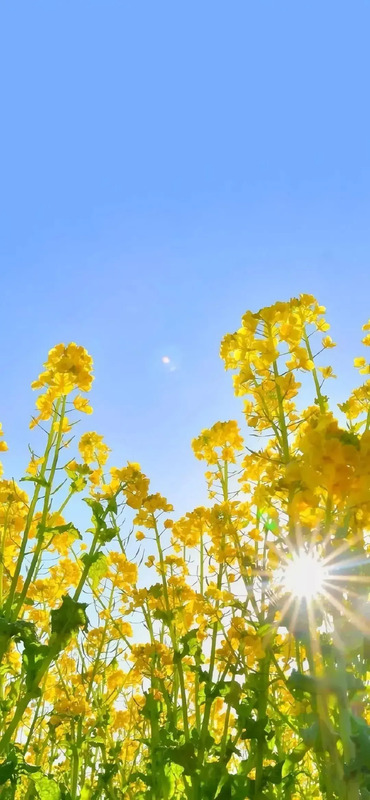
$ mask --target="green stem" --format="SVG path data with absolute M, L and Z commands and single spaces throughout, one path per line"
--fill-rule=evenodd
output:
M 39 557 L 43 548 L 44 542 L 43 536 L 49 510 L 49 504 L 53 481 L 58 461 L 63 432 L 62 428 L 66 401 L 66 397 L 64 395 L 61 405 L 60 419 L 54 455 L 49 475 L 48 486 L 45 493 L 42 516 L 40 523 L 40 532 L 37 543 L 29 569 L 20 594 L 18 602 L 13 613 L 13 619 L 17 619 L 26 597 L 28 589 L 33 578 L 39 561 Z
M 268 654 L 260 662 L 259 677 L 257 715 L 257 720 L 262 721 L 266 716 L 268 698 L 270 661 L 271 662 L 270 654 Z M 263 796 L 263 765 L 266 743 L 264 737 L 261 736 L 257 741 L 255 767 L 255 787 L 254 796 L 255 800 L 262 800 Z
M 314 367 L 312 371 L 313 378 L 317 394 L 317 399 L 320 410 L 324 414 L 326 410 L 324 398 L 321 392 L 320 384 L 319 382 L 316 368 Z M 309 341 L 306 330 L 304 327 L 304 333 L 303 338 L 305 342 L 309 358 L 314 364 L 314 359 Z
M 35 510 L 41 489 L 41 485 L 37 484 L 35 488 L 32 500 L 29 509 L 18 557 L 5 608 L 5 614 L 10 617 L 13 602 L 26 551 L 30 529 L 32 524 Z M 41 467 L 39 478 L 45 478 L 49 456 L 55 439 L 55 433 L 53 429 L 53 425 L 57 418 L 60 405 L 60 400 L 58 400 L 52 418 L 46 446 L 44 461 Z
M 168 626 L 171 639 L 174 650 L 177 650 L 177 639 L 175 629 L 171 620 L 170 615 L 172 611 L 169 600 L 168 588 L 165 569 L 164 557 L 156 518 L 153 513 L 153 519 L 156 542 L 160 560 L 162 580 L 166 610 L 169 616 Z M 176 664 L 180 687 L 182 712 L 185 739 L 188 741 L 190 737 L 190 733 L 187 710 L 187 702 L 184 677 L 182 664 L 180 659 L 178 659 Z

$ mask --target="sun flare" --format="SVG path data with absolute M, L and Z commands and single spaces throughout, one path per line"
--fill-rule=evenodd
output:
M 324 587 L 327 576 L 327 570 L 323 564 L 313 555 L 303 551 L 293 556 L 292 560 L 284 568 L 281 582 L 286 592 L 296 597 L 305 598 L 312 598 L 324 592 Z

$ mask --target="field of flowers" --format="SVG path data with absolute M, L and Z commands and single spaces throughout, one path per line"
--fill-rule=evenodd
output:
M 50 351 L 42 373 L 34 383 L 37 413 L 30 426 L 43 444 L 42 452 L 31 452 L 31 459 L 20 480 L 0 478 L 0 797 L 4 800 L 171 800 L 368 800 L 370 796 L 370 557 L 370 367 L 365 355 L 354 359 L 364 381 L 334 410 L 324 389 L 334 372 L 325 359 L 333 344 L 323 309 L 311 295 L 302 296 L 245 314 L 239 329 L 223 338 L 220 355 L 233 376 L 234 394 L 244 402 L 247 446 L 235 421 L 217 422 L 192 442 L 195 457 L 204 462 L 210 502 L 177 520 L 169 500 L 151 491 L 149 480 L 137 463 L 107 467 L 110 449 L 96 431 L 74 436 L 79 414 L 93 413 L 86 395 L 93 382 L 91 357 L 82 346 L 59 344 Z M 79 499 L 91 516 L 89 531 L 79 530 L 72 519 Z M 312 405 L 300 406 L 301 379 L 306 397 L 312 380 Z M 363 326 L 362 345 L 370 346 L 370 322 Z M 1 437 L 0 450 L 8 449 Z

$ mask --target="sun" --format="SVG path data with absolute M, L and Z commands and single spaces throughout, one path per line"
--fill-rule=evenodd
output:
M 298 598 L 302 598 L 311 599 L 319 595 L 324 593 L 325 581 L 327 577 L 327 570 L 323 564 L 312 554 L 302 551 L 294 555 L 287 565 L 283 568 L 281 579 L 281 583 L 284 591 Z

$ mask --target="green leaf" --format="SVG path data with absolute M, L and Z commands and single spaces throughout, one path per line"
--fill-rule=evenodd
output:
M 284 762 L 282 768 L 282 779 L 286 778 L 289 775 L 294 771 L 294 764 L 288 757 Z
M 161 621 L 169 627 L 173 621 L 175 616 L 174 612 L 170 610 L 169 611 L 160 609 L 156 609 L 152 612 L 152 616 L 156 619 Z M 175 651 L 174 656 L 174 663 L 177 663 L 177 658 L 179 655 L 177 651 Z
M 50 486 L 50 482 L 46 480 L 46 479 L 42 477 L 32 476 L 28 476 L 21 478 L 20 481 L 25 482 L 34 482 L 34 483 L 43 487 L 47 488 Z
M 222 692 L 224 691 L 225 687 L 225 681 L 221 680 L 216 682 L 213 682 L 208 680 L 205 685 L 205 696 L 214 699 L 222 696 Z
M 74 600 L 68 595 L 64 595 L 62 599 L 62 605 L 57 609 L 51 610 L 51 628 L 54 639 L 54 644 L 56 641 L 62 649 L 68 644 L 72 636 L 81 629 L 87 630 L 88 620 L 86 613 L 87 604 L 78 602 Z
M 258 636 L 263 637 L 270 633 L 275 632 L 277 627 L 269 623 L 264 623 L 266 624 L 261 625 L 257 628 L 256 633 Z
M 82 539 L 80 531 L 71 523 L 67 523 L 63 525 L 53 526 L 46 526 L 42 529 L 46 532 L 55 532 L 56 534 L 60 534 L 69 531 L 72 533 L 74 533 L 76 538 Z
M 314 752 L 319 753 L 323 752 L 326 750 L 330 752 L 330 746 L 333 742 L 334 747 L 339 737 L 335 730 L 328 727 L 328 725 L 324 722 L 315 721 L 310 727 L 299 730 L 303 740 L 303 742 L 307 749 L 313 749 Z
M 269 782 L 275 785 L 279 785 L 282 782 L 283 778 L 282 772 L 283 766 L 285 762 L 281 761 L 273 766 L 266 767 L 263 772 L 265 779 Z
M 370 761 L 370 727 L 364 720 L 353 717 L 352 720 L 352 730 L 353 732 L 351 738 L 355 745 L 355 758 L 348 767 L 352 771 L 360 771 L 365 768 L 368 768 Z
M 25 645 L 22 657 L 22 661 L 26 674 L 26 686 L 29 691 L 34 690 L 34 697 L 39 696 L 40 692 L 38 688 L 38 675 L 43 672 L 43 669 L 50 659 L 51 651 L 49 646 L 36 642 L 29 642 Z
M 344 431 L 346 430 L 340 432 L 339 439 L 343 444 L 351 445 L 355 447 L 356 449 L 360 449 L 360 441 L 358 436 L 354 433 L 350 431 Z
M 0 764 L 0 785 L 4 784 L 9 780 L 14 780 L 16 776 L 17 763 L 14 760 L 8 759 Z
M 319 685 L 318 679 L 295 670 L 293 670 L 287 682 L 287 686 L 290 691 L 294 693 L 297 692 L 306 692 L 312 694 L 317 694 Z
M 196 761 L 194 745 L 192 742 L 187 742 L 178 747 L 167 748 L 162 751 L 166 760 L 169 760 L 184 768 L 185 774 L 190 774 L 196 767 L 197 761 Z
M 234 680 L 225 681 L 225 685 L 221 692 L 221 696 L 223 696 L 226 703 L 237 709 L 239 703 L 240 697 L 242 690 L 242 686 L 238 681 Z
M 266 726 L 268 722 L 268 717 L 264 717 L 258 720 L 249 719 L 245 721 L 243 727 L 243 731 L 241 735 L 241 739 L 256 739 L 260 741 L 266 738 Z
M 293 772 L 296 764 L 300 762 L 304 757 L 307 751 L 307 746 L 303 743 L 301 743 L 293 750 L 285 760 L 282 766 L 281 774 L 283 779 L 285 778 Z
M 32 765 L 24 761 L 20 767 L 20 771 L 21 771 L 28 774 L 35 774 L 39 772 L 41 772 L 41 767 L 37 765 Z
M 119 533 L 121 529 L 117 526 L 111 527 L 107 527 L 101 519 L 98 526 L 98 541 L 102 544 L 108 543 L 114 539 Z
M 201 794 L 202 800 L 212 800 L 218 796 L 217 791 L 220 788 L 225 784 L 225 779 L 227 782 L 228 774 L 225 765 L 219 762 L 207 762 L 204 766 L 201 772 Z
M 99 520 L 103 518 L 105 513 L 102 504 L 93 498 L 89 497 L 85 497 L 87 498 L 83 498 L 84 501 L 92 510 L 94 518 L 99 519 Z
M 112 513 L 117 514 L 117 509 L 118 511 L 117 505 L 117 501 L 115 497 L 112 497 L 108 500 L 107 505 L 107 510 Z
M 94 590 L 96 589 L 102 577 L 106 574 L 108 563 L 107 557 L 101 552 L 99 552 L 91 555 L 86 553 L 81 557 L 81 561 L 85 564 L 84 565 L 89 567 L 88 575 Z
M 61 792 L 59 787 L 57 783 L 53 779 L 48 777 L 44 775 L 34 775 L 32 779 L 36 789 L 38 796 L 41 800 L 60 800 L 61 796 Z

